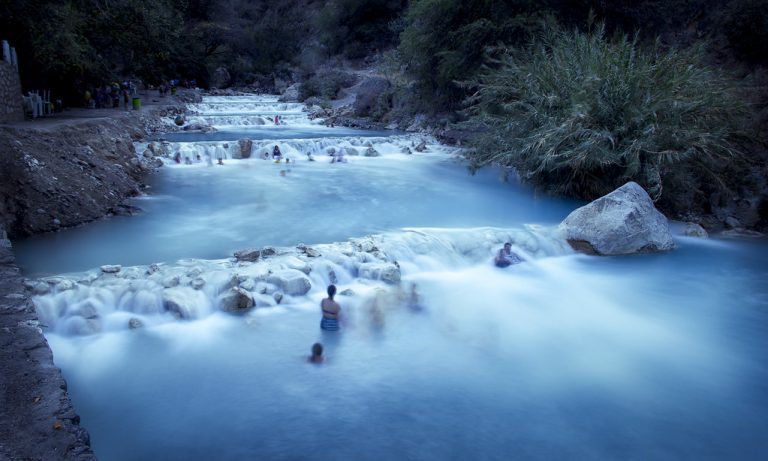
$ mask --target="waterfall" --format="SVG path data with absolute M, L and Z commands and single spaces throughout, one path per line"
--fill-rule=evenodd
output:
M 339 284 L 340 291 L 347 289 L 360 292 L 370 291 L 374 287 L 400 287 L 402 281 L 415 274 L 431 271 L 490 265 L 494 254 L 502 242 L 511 241 L 514 249 L 529 265 L 540 259 L 570 254 L 567 244 L 551 230 L 537 225 L 516 229 L 481 228 L 471 229 L 409 229 L 351 239 L 347 242 L 288 248 L 272 248 L 261 252 L 268 255 L 251 262 L 235 258 L 216 260 L 187 259 L 176 263 L 121 268 L 110 266 L 77 274 L 39 279 L 31 285 L 38 294 L 33 299 L 42 322 L 54 332 L 65 335 L 75 335 L 125 329 L 139 321 L 143 324 L 156 324 L 170 321 L 200 319 L 220 310 L 223 298 L 236 287 L 253 299 L 258 309 L 305 303 L 308 298 L 323 292 L 329 283 Z

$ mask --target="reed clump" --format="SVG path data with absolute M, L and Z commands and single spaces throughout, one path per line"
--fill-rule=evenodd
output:
M 742 160 L 739 147 L 748 109 L 739 93 L 738 83 L 721 72 L 704 64 L 705 51 L 702 45 L 680 50 L 666 48 L 658 41 L 644 46 L 635 38 L 623 34 L 607 38 L 603 24 L 597 24 L 590 32 L 570 31 L 554 26 L 523 49 L 496 47 L 493 59 L 477 79 L 465 85 L 477 89 L 466 102 L 470 121 L 479 133 L 467 155 L 472 171 L 489 164 L 514 167 L 521 179 L 551 193 L 588 199 L 596 198 L 631 180 L 643 185 L 654 200 L 662 199 L 666 190 L 687 191 L 692 196 L 709 194 L 712 187 L 725 186 L 729 179 L 720 175 L 720 166 Z

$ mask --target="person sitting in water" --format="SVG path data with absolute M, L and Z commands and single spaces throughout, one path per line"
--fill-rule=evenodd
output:
M 312 162 L 316 160 L 313 157 L 311 152 L 309 152 L 306 154 L 307 156 L 308 161 Z
M 279 145 L 275 145 L 273 149 L 272 158 L 273 160 L 280 161 L 282 158 L 282 154 L 278 146 Z
M 323 347 L 321 343 L 314 343 L 311 350 L 312 354 L 308 358 L 308 362 L 316 364 L 323 363 L 324 359 L 323 354 Z
M 497 267 L 504 268 L 514 264 L 520 263 L 522 261 L 518 255 L 511 251 L 511 243 L 506 242 L 503 247 L 503 248 L 499 250 L 495 258 L 495 264 Z
M 327 289 L 328 297 L 323 299 L 320 305 L 322 313 L 322 317 L 320 325 L 321 329 L 328 331 L 339 331 L 339 317 L 341 308 L 339 304 L 333 299 L 336 293 L 336 285 L 330 284 Z

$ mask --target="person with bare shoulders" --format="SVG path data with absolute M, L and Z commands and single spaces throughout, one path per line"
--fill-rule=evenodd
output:
M 323 347 L 321 343 L 314 343 L 311 350 L 312 354 L 308 358 L 308 362 L 315 364 L 319 364 L 324 362 Z
M 322 317 L 320 325 L 321 329 L 327 331 L 339 331 L 339 317 L 341 309 L 340 305 L 333 299 L 336 293 L 336 286 L 332 284 L 328 286 L 327 292 L 328 297 L 323 299 L 320 305 L 322 313 Z

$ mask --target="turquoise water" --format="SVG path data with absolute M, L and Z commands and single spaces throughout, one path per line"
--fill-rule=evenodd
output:
M 48 338 L 96 452 L 101 460 L 313 460 L 718 459 L 760 460 L 768 456 L 768 255 L 767 242 L 676 237 L 677 250 L 663 254 L 602 258 L 549 250 L 505 271 L 488 264 L 492 251 L 467 252 L 472 245 L 485 246 L 488 233 L 475 227 L 541 229 L 542 238 L 579 203 L 540 197 L 515 183 L 501 184 L 492 170 L 471 178 L 439 145 L 423 156 L 399 154 L 402 141 L 383 140 L 373 143 L 383 157 L 354 157 L 346 164 L 301 161 L 283 177 L 284 166 L 256 159 L 226 161 L 224 166 L 170 165 L 155 179 L 152 195 L 140 200 L 144 215 L 113 219 L 21 244 L 20 259 L 26 271 L 41 273 L 80 271 L 106 263 L 145 264 L 188 258 L 222 258 L 238 247 L 326 243 L 386 231 L 401 263 L 404 287 L 417 286 L 422 310 L 411 310 L 395 296 L 397 288 L 339 272 L 339 289 L 353 288 L 355 295 L 338 297 L 346 318 L 340 334 L 321 335 L 318 305 L 325 287 L 314 279 L 309 294 L 238 317 L 212 311 L 187 322 L 143 313 L 139 307 L 99 290 L 97 308 L 110 326 L 94 334 L 73 336 L 51 326 Z M 407 239 L 402 227 L 450 229 L 454 244 L 441 237 L 432 249 Z M 318 366 L 305 362 L 314 341 L 325 343 L 327 362 Z M 81 298 L 39 296 L 39 306 L 68 308 Z M 124 327 L 128 316 L 139 316 L 147 326 L 134 331 Z M 376 292 L 384 296 L 379 317 L 372 316 L 371 303 Z M 136 281 L 126 278 L 121 289 L 130 290 Z

